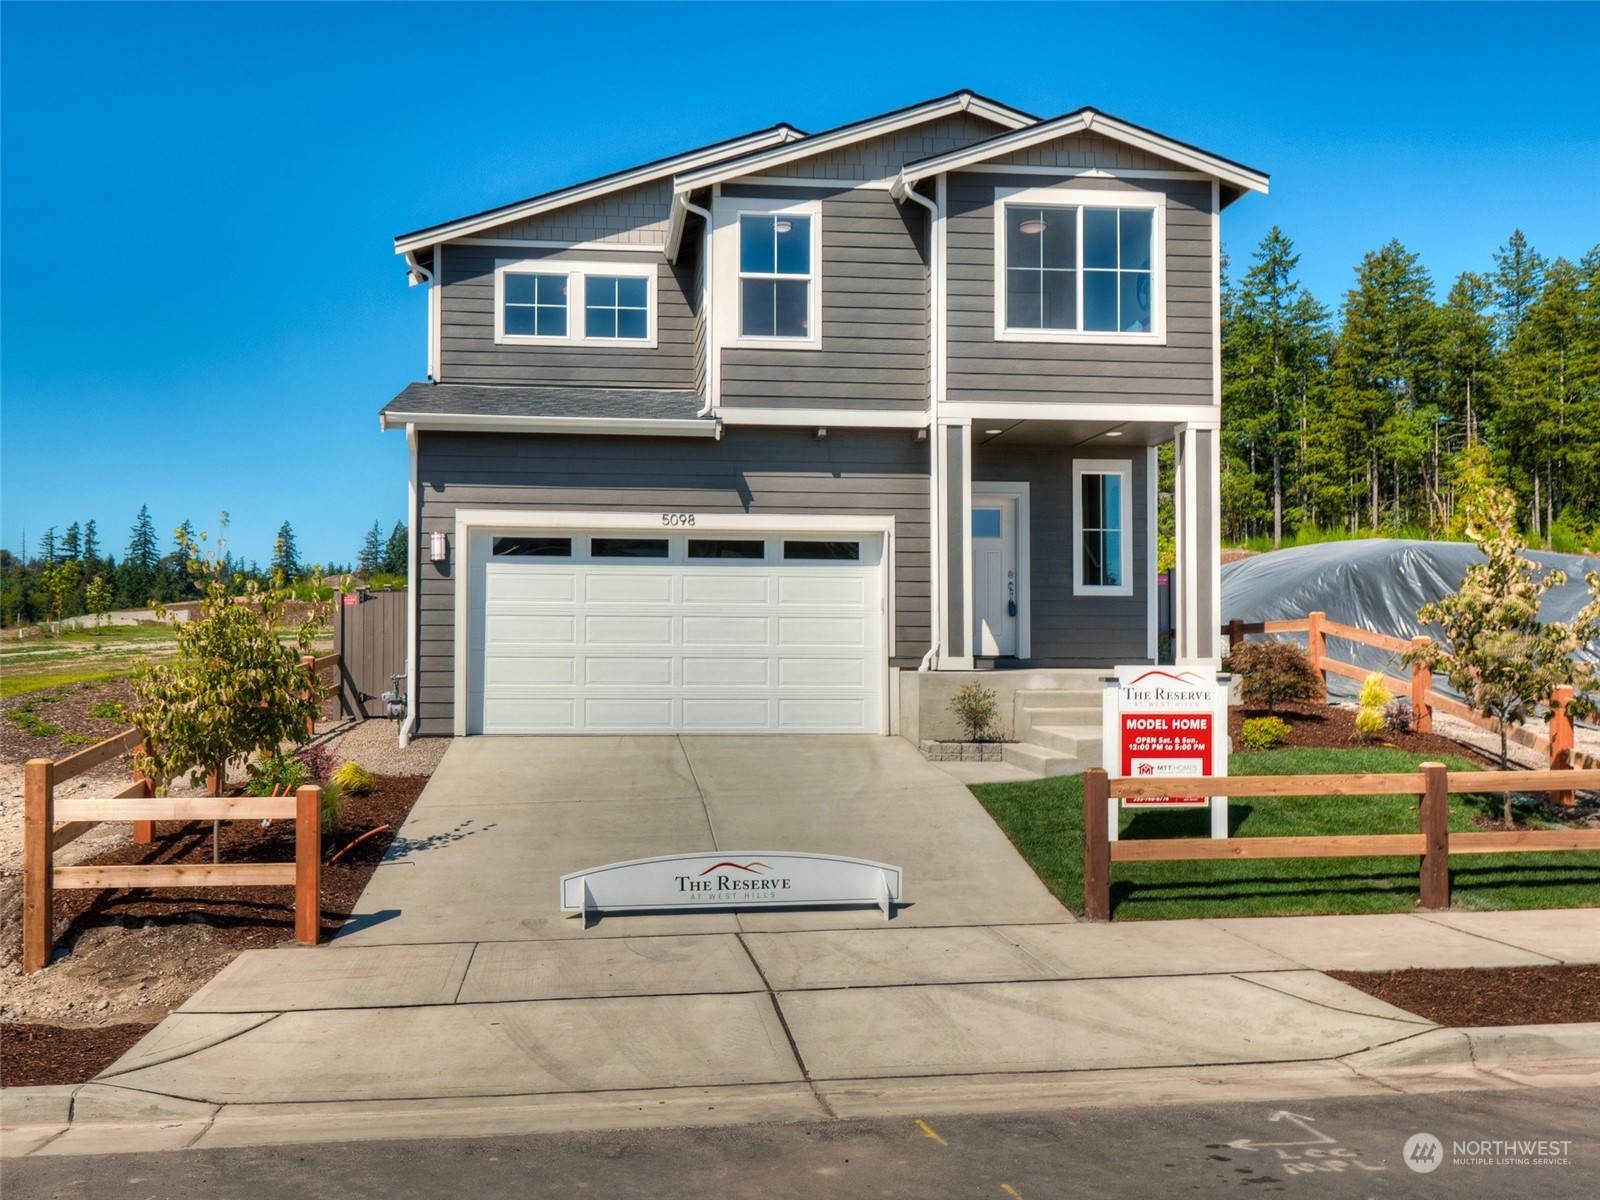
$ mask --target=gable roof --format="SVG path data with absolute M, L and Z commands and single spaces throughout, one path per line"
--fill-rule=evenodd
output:
M 1039 118 L 966 89 L 956 92 L 814 134 L 804 138 L 804 145 L 788 144 L 752 151 L 697 168 L 687 168 L 674 177 L 675 193 L 684 194 L 694 189 L 752 172 L 766 169 L 945 116 L 969 111 L 1015 131 L 1038 124 Z
M 955 150 L 906 164 L 890 190 L 899 199 L 919 181 L 945 172 L 971 166 L 1074 133 L 1091 132 L 1123 142 L 1213 177 L 1242 191 L 1268 192 L 1269 177 L 1265 173 L 1094 109 L 1085 107 L 1052 119 L 1006 133 Z
M 532 216 L 688 170 L 706 167 L 724 158 L 739 156 L 806 138 L 806 133 L 783 123 L 556 190 L 397 236 L 394 240 L 396 254 L 405 254 L 437 243 L 466 236 L 512 221 Z

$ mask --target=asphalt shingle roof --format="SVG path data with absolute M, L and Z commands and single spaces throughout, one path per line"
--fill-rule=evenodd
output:
M 537 386 L 499 386 L 414 382 L 382 408 L 383 415 L 397 419 L 402 414 L 437 416 L 512 416 L 682 420 L 695 418 L 704 402 L 694 391 Z

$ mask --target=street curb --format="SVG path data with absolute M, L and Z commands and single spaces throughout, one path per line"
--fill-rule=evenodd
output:
M 1600 1063 L 1600 1022 L 1564 1024 L 1459 1028 L 1436 1028 L 1412 1037 L 1343 1056 L 1339 1061 L 1362 1073 L 1469 1066 L 1487 1069 L 1543 1068 L 1559 1063 Z
M 73 1096 L 83 1084 L 16 1087 L 0 1088 L 0 1128 L 6 1128 L 42 1125 L 67 1125 L 72 1118 Z

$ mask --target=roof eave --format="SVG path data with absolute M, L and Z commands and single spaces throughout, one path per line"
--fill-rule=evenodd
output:
M 380 412 L 380 430 L 412 428 L 418 431 L 538 433 L 673 437 L 717 437 L 720 423 L 715 420 L 684 418 L 665 419 L 604 417 L 572 417 L 490 414 L 451 414 L 384 411 Z

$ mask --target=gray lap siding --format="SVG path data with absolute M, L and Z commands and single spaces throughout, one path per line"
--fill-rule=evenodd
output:
M 421 542 L 436 530 L 453 537 L 457 508 L 568 510 L 893 516 L 896 665 L 915 667 L 929 643 L 928 449 L 905 431 L 837 431 L 820 443 L 809 430 L 729 430 L 718 440 L 422 433 L 418 448 Z M 419 563 L 418 732 L 427 735 L 449 735 L 453 730 L 455 671 L 455 572 L 467 568 L 453 544 L 450 563 Z
M 1214 394 L 1215 295 L 1213 285 L 1212 185 L 1205 181 L 1170 179 L 1124 180 L 1072 178 L 1069 187 L 1108 192 L 1160 192 L 1166 194 L 1166 344 L 1074 344 L 995 340 L 995 188 L 1045 187 L 1063 181 L 1053 177 L 973 172 L 953 173 L 948 186 L 948 399 L 953 402 L 1018 401 L 1097 403 L 1213 403 Z
M 456 383 L 691 389 L 696 385 L 695 273 L 693 263 L 667 264 L 658 252 L 562 251 L 505 245 L 450 244 L 444 247 L 441 304 L 440 381 Z M 548 346 L 504 345 L 495 343 L 495 273 L 497 261 L 535 259 L 556 264 L 566 261 L 656 263 L 657 343 L 655 347 L 560 345 Z M 569 311 L 569 323 L 574 329 L 582 314 Z
M 1080 457 L 1132 460 L 1132 597 L 1080 596 L 1073 595 L 1073 454 L 1059 446 L 975 446 L 973 476 L 976 482 L 1028 482 L 1031 519 L 1029 531 L 1031 631 L 1031 665 L 1064 667 L 1100 667 L 1148 662 L 1149 573 L 1148 568 L 1148 476 L 1146 450 L 1142 447 L 1123 447 Z

